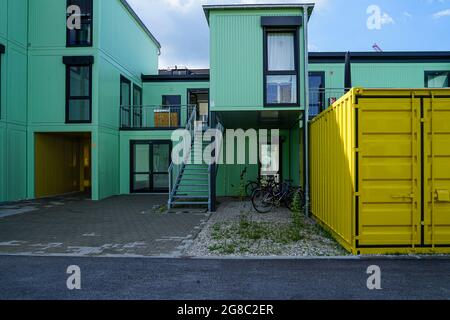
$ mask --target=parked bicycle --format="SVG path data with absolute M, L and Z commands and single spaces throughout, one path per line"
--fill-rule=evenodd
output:
M 292 187 L 292 181 L 286 181 L 279 184 L 276 183 L 266 188 L 260 188 L 254 191 L 252 197 L 252 204 L 255 210 L 260 213 L 267 213 L 276 208 L 283 206 L 287 207 L 291 212 L 297 209 L 294 199 L 297 198 L 298 203 L 302 208 L 304 205 L 304 197 L 303 190 L 299 187 Z
M 279 184 L 276 181 L 274 176 L 263 176 L 265 177 L 260 177 L 255 181 L 250 181 L 246 186 L 245 190 L 247 197 L 251 199 L 254 192 L 259 189 L 274 188 Z

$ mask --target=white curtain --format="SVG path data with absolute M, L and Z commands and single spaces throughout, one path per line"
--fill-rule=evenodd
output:
M 291 71 L 295 69 L 294 44 L 294 38 L 292 33 L 268 33 L 268 67 L 269 71 Z
M 428 79 L 428 87 L 431 88 L 445 88 L 449 87 L 449 78 L 448 74 L 438 73 L 435 75 L 430 75 Z

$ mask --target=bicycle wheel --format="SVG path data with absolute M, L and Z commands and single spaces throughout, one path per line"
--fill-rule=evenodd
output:
M 245 191 L 248 198 L 252 197 L 253 193 L 258 187 L 258 183 L 256 182 L 249 182 L 246 186 Z
M 274 205 L 273 200 L 273 195 L 260 189 L 258 189 L 254 191 L 252 198 L 252 203 L 255 210 L 260 213 L 266 213 L 270 212 L 273 208 Z

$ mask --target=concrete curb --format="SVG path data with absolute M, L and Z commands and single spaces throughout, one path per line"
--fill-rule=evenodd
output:
M 184 260 L 191 260 L 195 261 L 208 260 L 255 260 L 281 260 L 290 261 L 335 260 L 361 261 L 366 260 L 443 260 L 450 260 L 450 255 L 446 256 L 421 256 L 417 255 L 411 256 L 344 256 L 316 257 L 312 256 L 308 257 L 280 256 L 263 256 L 259 257 L 255 256 L 250 257 L 228 256 L 191 257 L 187 256 L 175 255 L 168 254 L 168 255 L 143 256 L 135 255 L 105 255 L 97 256 L 65 254 L 48 254 L 42 255 L 25 253 L 19 254 L 0 253 L 0 259 L 3 257 L 19 257 L 42 258 L 96 258 L 103 259 L 107 258 L 120 259 L 161 259 Z

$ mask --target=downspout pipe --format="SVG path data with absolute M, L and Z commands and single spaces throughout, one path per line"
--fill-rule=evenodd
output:
M 309 6 L 303 6 L 304 17 L 305 17 L 303 26 L 304 50 L 305 55 L 304 60 L 304 105 L 305 110 L 304 113 L 304 156 L 304 196 L 305 200 L 304 213 L 307 218 L 310 212 L 310 179 L 309 146 L 309 81 L 309 59 L 308 40 L 308 36 Z
M 352 87 L 352 80 L 351 61 L 351 53 L 349 52 L 347 52 L 345 56 L 345 75 L 344 84 L 345 92 L 348 92 Z

